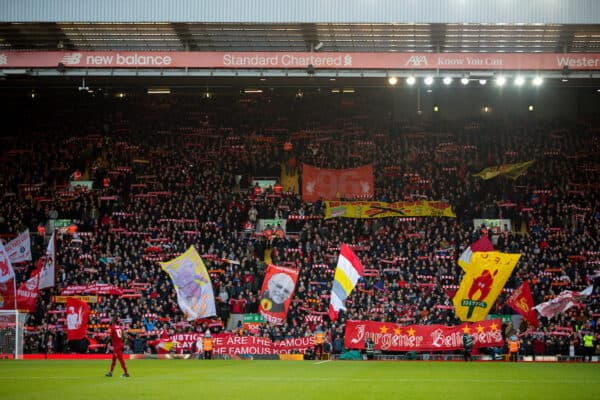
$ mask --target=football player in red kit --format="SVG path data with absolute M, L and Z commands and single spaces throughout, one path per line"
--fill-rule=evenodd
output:
M 123 329 L 118 324 L 117 326 L 118 318 L 114 315 L 111 322 L 110 331 L 110 338 L 112 346 L 112 353 L 113 351 L 111 366 L 110 371 L 106 373 L 106 377 L 111 377 L 117 360 L 118 359 L 120 364 L 123 371 L 122 377 L 129 377 L 128 371 L 123 357 L 123 352 L 124 340 L 123 342 L 124 333 Z

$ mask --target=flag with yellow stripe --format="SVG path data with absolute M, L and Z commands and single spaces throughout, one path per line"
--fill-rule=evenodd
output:
M 337 320 L 340 310 L 346 310 L 344 302 L 350 294 L 355 286 L 358 280 L 363 274 L 363 268 L 362 264 L 356 255 L 348 245 L 342 244 L 333 283 L 331 294 L 329 310 L 329 315 L 332 321 Z
M 493 251 L 485 251 L 483 252 L 474 252 L 471 257 L 469 264 L 462 266 L 465 273 L 458 290 L 453 299 L 456 316 L 463 321 L 469 321 L 473 322 L 485 319 L 491 307 L 497 298 L 521 256 L 520 254 L 510 254 Z

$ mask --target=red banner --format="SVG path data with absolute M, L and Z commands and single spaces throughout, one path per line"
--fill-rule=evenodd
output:
M 123 295 L 123 290 L 117 286 L 109 284 L 105 284 L 95 283 L 97 284 L 81 285 L 73 285 L 65 287 L 61 292 L 61 295 L 65 296 L 77 294 L 91 293 L 92 294 L 119 295 Z
M 365 339 L 370 338 L 374 341 L 376 350 L 389 351 L 450 351 L 463 349 L 462 338 L 463 332 L 469 333 L 474 338 L 474 348 L 493 347 L 502 347 L 504 343 L 501 331 L 502 323 L 500 318 L 472 323 L 465 323 L 456 326 L 434 325 L 402 325 L 391 323 L 385 323 L 373 321 L 360 321 L 350 320 L 346 322 L 345 335 L 345 347 L 353 349 L 365 349 Z
M 279 354 L 302 353 L 307 349 L 314 347 L 314 340 L 312 336 L 308 337 L 292 338 L 274 342 L 267 338 L 262 337 L 242 336 L 242 337 L 231 334 L 217 334 L 213 335 L 214 345 L 213 353 L 227 355 L 250 354 Z M 169 339 L 175 343 L 175 351 L 179 353 L 186 349 L 191 352 L 193 345 L 199 337 L 203 337 L 203 334 L 195 333 L 183 333 L 172 335 Z
M 374 194 L 373 165 L 366 165 L 361 167 L 348 169 L 335 169 L 317 168 L 303 163 L 302 182 L 302 200 L 308 202 L 313 202 L 322 198 L 325 200 L 337 200 L 343 198 L 347 199 L 360 198 L 371 198 Z
M 531 293 L 528 281 L 524 281 L 517 289 L 515 289 L 508 299 L 507 304 L 526 319 L 530 325 L 537 327 L 539 323 L 537 318 L 537 314 L 534 308 L 534 304 Z
M 298 277 L 298 270 L 273 265 L 269 265 L 265 275 L 261 291 L 259 296 L 260 298 L 259 312 L 267 322 L 274 324 L 283 324 L 286 318 L 287 314 L 293 295 Z
M 13 310 L 15 307 L 15 298 L 14 277 L 4 282 L 0 283 L 0 310 Z
M 461 70 L 562 70 L 565 65 L 572 70 L 600 70 L 600 53 L 360 53 L 328 52 L 311 53 L 307 52 L 166 52 L 149 51 L 59 52 L 5 51 L 0 53 L 0 66 L 4 68 L 56 68 L 60 62 L 67 67 L 88 68 L 171 68 L 284 69 L 303 69 L 310 65 L 317 69 L 360 69 Z
M 37 304 L 37 300 L 39 293 L 39 274 L 41 270 L 41 263 L 38 262 L 38 266 L 36 270 L 33 271 L 30 278 L 26 281 L 22 283 L 17 290 L 17 306 L 19 310 L 24 310 L 30 313 L 35 313 Z
M 86 338 L 88 324 L 88 320 L 90 312 L 88 304 L 81 300 L 69 297 L 66 304 L 67 309 L 66 318 L 66 331 L 68 340 L 76 340 Z

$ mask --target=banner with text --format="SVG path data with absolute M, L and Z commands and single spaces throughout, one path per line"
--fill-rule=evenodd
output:
M 340 217 L 347 218 L 364 218 L 368 219 L 375 218 L 398 217 L 424 217 L 433 216 L 456 217 L 449 204 L 441 201 L 421 201 L 399 202 L 390 203 L 384 202 L 362 201 L 325 201 L 326 208 L 325 213 L 325 219 Z
M 133 51 L 1 51 L 0 56 L 0 68 L 56 68 L 60 63 L 69 68 L 217 68 L 240 69 L 248 68 L 275 69 L 304 69 L 310 64 L 316 68 L 331 69 L 371 69 L 450 70 L 562 70 L 565 66 L 572 70 L 600 70 L 600 53 L 420 53 L 318 52 L 229 52 Z
M 214 347 L 213 354 L 231 355 L 244 354 L 278 354 L 301 353 L 308 349 L 314 348 L 314 340 L 312 336 L 308 337 L 291 338 L 273 342 L 269 338 L 249 336 L 239 336 L 231 334 L 213 334 Z M 191 351 L 196 340 L 205 335 L 198 333 L 179 333 L 171 336 L 170 341 L 174 343 L 175 352 L 181 352 L 187 350 Z
M 495 347 L 502 347 L 504 343 L 501 331 L 503 322 L 499 319 L 481 321 L 476 323 L 464 323 L 456 326 L 434 325 L 404 325 L 383 322 L 347 320 L 345 331 L 345 347 L 349 349 L 365 349 L 365 339 L 371 338 L 375 344 L 375 350 L 388 351 L 442 351 L 463 350 L 462 336 L 465 331 L 474 338 L 474 348 Z
M 330 200 L 344 198 L 367 198 L 374 196 L 374 186 L 373 167 L 371 164 L 355 168 L 345 169 L 331 169 L 315 167 L 307 164 L 303 164 L 302 179 L 302 199 L 306 202 L 313 202 L 322 198 L 326 200 Z

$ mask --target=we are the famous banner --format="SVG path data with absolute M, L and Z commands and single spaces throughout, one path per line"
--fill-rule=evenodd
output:
M 272 341 L 268 338 L 247 336 L 239 336 L 231 334 L 217 334 L 213 336 L 214 348 L 212 353 L 227 355 L 250 354 L 260 355 L 263 354 L 280 354 L 303 353 L 305 350 L 314 348 L 314 340 L 313 336 L 296 338 L 291 338 L 278 341 Z M 191 351 L 198 338 L 205 335 L 197 333 L 181 333 L 170 336 L 170 340 L 174 343 L 174 348 L 177 353 L 187 349 Z
M 325 201 L 326 208 L 325 213 L 325 219 L 340 217 L 343 218 L 360 218 L 364 219 L 394 217 L 426 217 L 433 216 L 456 217 L 451 207 L 448 203 L 440 201 L 430 201 L 422 200 L 418 201 L 395 202 L 393 203 L 368 201 Z
M 436 325 L 403 325 L 372 321 L 362 321 L 350 320 L 346 322 L 345 339 L 345 347 L 352 349 L 365 349 L 365 339 L 371 338 L 375 344 L 375 349 L 385 351 L 442 351 L 463 350 L 463 344 L 462 339 L 463 333 L 467 333 L 474 338 L 474 348 L 493 347 L 502 347 L 504 343 L 501 331 L 502 323 L 501 319 L 492 319 L 473 323 L 464 323 L 456 326 Z

